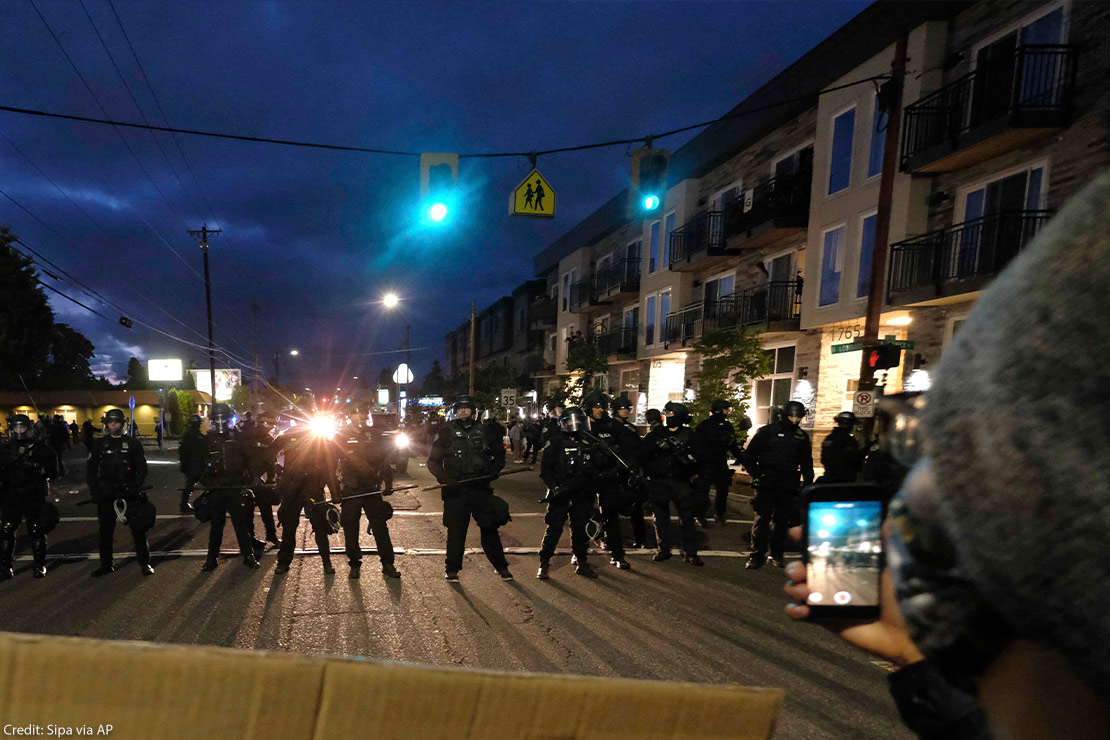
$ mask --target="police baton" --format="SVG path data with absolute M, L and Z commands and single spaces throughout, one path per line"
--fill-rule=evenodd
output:
M 420 488 L 421 491 L 428 491 L 441 489 L 446 487 L 460 485 L 472 482 L 477 482 L 491 480 L 500 477 L 535 470 L 531 467 L 526 467 L 504 472 L 502 472 L 463 480 L 455 482 Z
M 341 502 L 370 496 L 384 494 L 386 489 L 380 489 L 378 490 L 370 491 L 342 497 Z M 418 488 L 418 484 L 412 484 L 396 488 L 388 489 L 392 493 L 394 492 Z
M 89 499 L 75 503 L 80 506 L 97 503 L 97 501 L 93 499 Z M 134 491 L 134 495 L 140 492 L 153 489 L 154 485 L 146 485 Z M 116 496 L 107 500 L 112 500 L 120 498 L 128 498 L 125 496 Z

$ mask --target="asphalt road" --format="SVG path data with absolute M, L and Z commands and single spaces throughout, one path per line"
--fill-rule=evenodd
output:
M 177 512 L 177 488 L 183 484 L 174 452 L 148 448 L 150 494 L 161 515 L 150 535 L 155 575 L 143 578 L 133 560 L 129 530 L 116 528 L 117 572 L 96 580 L 88 577 L 96 565 L 96 511 L 76 504 L 85 498 L 83 447 L 67 454 L 68 476 L 52 485 L 64 520 L 51 535 L 48 578 L 32 579 L 26 538 L 19 537 L 15 579 L 0 585 L 0 629 L 15 631 L 343 655 L 513 671 L 527 671 L 782 687 L 788 698 L 775 738 L 909 738 L 887 693 L 887 667 L 849 647 L 817 626 L 795 624 L 784 616 L 783 572 L 768 565 L 758 571 L 744 571 L 749 523 L 748 488 L 736 484 L 730 496 L 728 525 L 707 529 L 706 567 L 696 568 L 675 557 L 661 564 L 650 561 L 651 551 L 630 552 L 631 571 L 618 571 L 600 552 L 590 558 L 602 576 L 594 581 L 577 576 L 569 563 L 569 532 L 565 533 L 548 582 L 534 579 L 543 527 L 542 485 L 535 470 L 497 480 L 494 489 L 509 502 L 514 518 L 501 532 L 516 581 L 502 582 L 482 554 L 472 525 L 460 584 L 447 584 L 443 578 L 444 529 L 438 492 L 398 492 L 391 499 L 397 513 L 389 523 L 402 580 L 383 578 L 373 551 L 364 556 L 363 578 L 350 581 L 340 535 L 331 537 L 337 574 L 325 577 L 314 549 L 301 552 L 287 575 L 274 575 L 275 554 L 268 549 L 259 572 L 237 561 L 232 527 L 225 527 L 224 557 L 215 573 L 201 573 L 208 527 Z M 397 483 L 435 484 L 418 457 Z M 315 547 L 306 521 L 297 532 L 299 547 Z M 374 543 L 363 527 L 363 547 L 371 551 Z

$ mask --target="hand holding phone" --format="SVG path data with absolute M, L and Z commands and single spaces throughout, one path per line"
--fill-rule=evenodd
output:
M 850 619 L 877 619 L 880 614 L 880 578 L 884 564 L 883 540 L 881 530 L 885 514 L 885 504 L 882 488 L 871 484 L 834 483 L 812 485 L 804 489 L 805 509 L 803 517 L 803 552 L 808 590 L 806 602 L 811 620 Z

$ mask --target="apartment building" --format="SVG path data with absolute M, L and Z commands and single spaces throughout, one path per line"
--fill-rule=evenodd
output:
M 1081 2 L 995 2 L 970 5 L 946 19 L 924 23 L 909 31 L 898 173 L 894 183 L 885 296 L 879 336 L 905 341 L 902 364 L 881 378 L 886 392 L 928 387 L 928 371 L 937 363 L 977 298 L 1001 269 L 1032 240 L 1063 202 L 1110 164 L 1107 131 L 1110 91 L 1106 75 L 1110 68 L 1110 5 Z M 883 119 L 872 90 L 856 89 L 823 94 L 819 103 L 806 268 L 814 288 L 803 296 L 801 324 L 809 339 L 798 348 L 797 363 L 810 369 L 809 399 L 817 438 L 830 427 L 834 413 L 850 408 L 861 361 L 860 352 L 838 352 L 837 347 L 862 334 L 878 203 L 877 151 L 881 153 Z M 831 85 L 891 68 L 893 44 Z

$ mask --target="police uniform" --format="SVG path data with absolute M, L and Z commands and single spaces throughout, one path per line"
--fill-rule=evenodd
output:
M 661 424 L 649 432 L 640 443 L 638 455 L 641 468 L 648 480 L 648 494 L 653 510 L 659 551 L 654 559 L 664 560 L 670 557 L 673 544 L 669 505 L 673 504 L 681 523 L 682 546 L 687 558 L 699 563 L 697 556 L 697 537 L 693 507 L 693 492 L 690 480 L 697 470 L 697 463 L 691 452 L 692 432 L 688 427 L 682 426 L 673 431 Z
M 801 523 L 799 476 L 806 486 L 813 481 L 812 453 L 809 434 L 784 418 L 760 429 L 753 437 L 746 450 L 744 463 L 758 487 L 752 505 L 755 515 L 752 532 L 752 554 L 750 562 L 756 567 L 761 564 L 770 544 L 771 557 L 781 564 L 788 529 Z
M 628 514 L 633 538 L 633 548 L 643 548 L 647 546 L 647 530 L 644 517 L 644 504 L 648 502 L 646 486 L 641 485 L 626 485 L 626 491 L 632 502 L 628 510 Z M 616 425 L 618 440 L 618 449 L 625 462 L 638 470 L 638 448 L 641 438 L 635 425 L 630 421 L 615 415 L 612 418 Z
M 0 580 L 12 578 L 12 565 L 16 532 L 21 521 L 25 522 L 31 545 L 35 578 L 46 575 L 47 534 L 57 522 L 56 509 L 47 499 L 47 480 L 58 475 L 58 458 L 49 445 L 42 441 L 31 438 L 29 433 L 25 439 L 13 439 L 0 442 Z M 30 422 L 26 426 L 30 432 Z
M 87 479 L 92 499 L 97 505 L 100 567 L 93 573 L 94 577 L 113 571 L 113 540 L 117 517 L 115 506 L 117 500 L 123 500 L 129 509 L 135 509 L 140 504 L 146 505 L 146 496 L 141 492 L 147 473 L 147 464 L 141 442 L 128 435 L 106 436 L 96 440 L 87 461 Z M 128 517 L 138 563 L 144 575 L 152 573 L 146 529 Z
M 622 466 L 613 453 L 630 466 L 636 466 L 636 450 L 639 440 L 638 436 L 630 436 L 618 421 L 604 414 L 600 419 L 590 418 L 590 433 L 598 438 L 600 442 L 596 457 L 596 488 L 601 509 L 605 542 L 613 563 L 620 565 L 625 560 L 625 553 L 620 514 L 636 510 L 636 495 L 628 484 L 629 476 L 633 473 Z M 640 515 L 642 524 L 642 505 L 640 505 Z M 613 452 L 606 451 L 606 447 Z
M 472 417 L 468 419 L 454 419 L 441 428 L 432 443 L 427 466 L 440 483 L 446 484 L 441 493 L 444 507 L 443 523 L 447 530 L 445 569 L 448 577 L 453 579 L 461 569 L 469 520 L 472 516 L 480 529 L 483 550 L 488 560 L 499 573 L 508 573 L 508 566 L 498 528 L 509 520 L 507 507 L 502 500 L 494 495 L 490 483 L 492 479 L 459 484 L 458 481 L 497 474 L 505 465 L 505 452 L 502 440 L 493 438 L 486 425 Z
M 339 460 L 339 477 L 341 505 L 341 523 L 352 578 L 358 577 L 362 559 L 360 540 L 360 522 L 362 514 L 366 515 L 369 531 L 373 536 L 384 574 L 394 577 L 400 577 L 394 566 L 395 556 L 387 522 L 392 517 L 393 507 L 382 497 L 391 493 L 393 479 L 388 450 L 380 435 L 368 434 L 364 428 L 352 428 L 343 440 Z M 346 497 L 364 493 L 381 490 L 381 493 L 347 500 Z
M 264 423 L 256 423 L 237 436 L 244 451 L 254 493 L 253 500 L 264 528 L 265 540 L 280 548 L 280 541 L 277 536 L 274 514 L 274 506 L 277 502 L 277 495 L 273 490 L 275 478 L 275 458 L 271 445 L 272 439 Z M 251 520 L 252 538 L 254 530 L 253 514 Z
M 326 485 L 333 491 L 338 489 L 335 473 L 337 464 L 334 445 L 330 440 L 311 434 L 306 429 L 295 427 L 285 432 L 272 443 L 271 448 L 275 457 L 279 451 L 284 451 L 285 459 L 284 470 L 278 481 L 276 490 L 281 502 L 278 511 L 278 519 L 282 526 L 281 544 L 278 552 L 277 573 L 285 573 L 292 562 L 296 545 L 296 534 L 303 510 L 311 524 L 325 574 L 335 573 L 331 563 L 329 536 L 331 529 L 326 517 L 324 489 Z
M 728 457 L 731 453 L 735 460 L 741 458 L 743 453 L 738 443 L 735 429 L 723 413 L 715 412 L 697 426 L 694 433 L 694 449 L 698 462 L 698 476 L 694 484 L 695 498 L 695 517 L 704 518 L 708 515 L 710 504 L 710 490 L 715 487 L 716 493 L 713 503 L 717 521 L 724 521 L 727 508 L 727 499 L 734 471 L 728 466 Z
M 195 487 L 205 473 L 208 456 L 207 438 L 200 431 L 199 422 L 191 420 L 182 436 L 179 447 L 179 454 L 180 468 L 185 477 L 185 484 L 181 492 L 180 510 L 185 514 L 190 510 L 189 499 Z
M 594 511 L 596 478 L 599 474 L 602 453 L 596 444 L 580 433 L 574 434 L 559 432 L 550 435 L 544 449 L 540 477 L 551 489 L 545 519 L 546 527 L 539 554 L 541 562 L 540 579 L 547 579 L 546 565 L 554 554 L 569 516 L 571 530 L 571 548 L 580 572 L 584 575 L 593 575 L 587 565 L 589 538 L 585 528 Z
M 207 506 L 210 528 L 207 558 L 202 570 L 209 571 L 216 569 L 222 544 L 226 520 L 229 515 L 244 564 L 253 568 L 259 567 L 258 559 L 265 542 L 255 541 L 251 533 L 253 522 L 253 497 L 247 487 L 251 478 L 244 449 L 239 440 L 230 432 L 210 431 L 207 438 L 208 458 L 202 481 L 206 489 Z
M 822 441 L 821 456 L 821 462 L 825 470 L 823 477 L 823 482 L 853 482 L 857 480 L 861 472 L 864 456 L 862 447 L 852 436 L 850 428 L 837 427 Z

